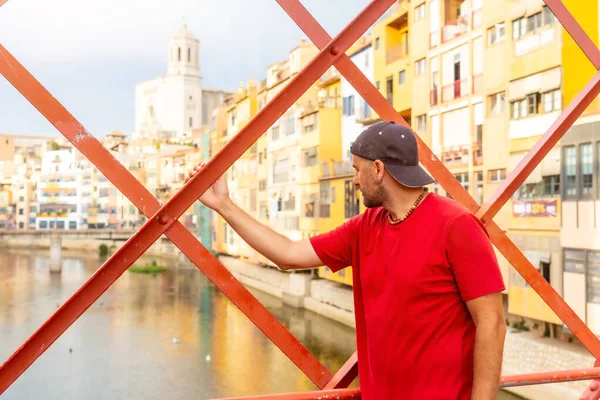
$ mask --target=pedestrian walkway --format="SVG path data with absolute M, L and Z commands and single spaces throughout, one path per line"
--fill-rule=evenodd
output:
M 557 339 L 541 338 L 530 332 L 520 331 L 509 328 L 506 338 L 502 375 L 506 375 L 585 368 L 593 367 L 594 359 L 581 344 L 565 342 Z M 552 384 L 548 384 L 511 388 L 511 391 L 532 400 L 551 400 L 578 399 L 589 385 L 589 381 L 580 381 Z

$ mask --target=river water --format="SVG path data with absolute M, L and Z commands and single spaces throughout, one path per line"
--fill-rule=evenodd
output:
M 92 400 L 206 399 L 311 390 L 317 389 L 235 306 L 198 271 L 191 267 L 170 269 L 154 276 L 127 272 L 26 371 L 2 396 L 3 400 L 42 398 L 48 400 L 81 399 Z M 62 274 L 48 273 L 49 253 L 18 250 L 0 250 L 0 362 L 6 360 L 63 302 L 67 300 L 98 267 L 101 262 L 93 254 L 65 253 Z M 256 291 L 251 291 L 329 370 L 336 371 L 355 350 L 353 329 L 310 312 L 282 305 L 280 300 Z M 500 393 L 498 400 L 517 399 L 507 393 Z

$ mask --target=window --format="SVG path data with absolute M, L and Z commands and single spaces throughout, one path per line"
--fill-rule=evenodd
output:
M 378 50 L 379 49 L 380 39 L 378 36 L 375 40 L 375 50 Z
M 65 228 L 65 221 L 57 221 L 57 229 L 64 230 Z
M 360 203 L 358 198 L 356 195 L 356 189 L 354 185 L 352 180 L 345 180 L 345 193 L 344 197 L 345 211 L 345 218 L 351 218 L 359 214 Z
M 284 123 L 284 127 L 283 125 L 285 135 L 288 136 L 293 135 L 295 132 L 295 114 L 294 116 L 293 114 L 288 116 Z
M 398 79 L 399 85 L 404 84 L 406 81 L 406 72 L 405 70 L 401 70 L 399 73 L 399 75 Z
M 576 150 L 575 146 L 568 146 L 564 148 L 565 172 L 565 196 L 575 196 L 577 193 L 576 179 L 577 165 L 577 159 Z
M 178 48 L 178 61 L 181 61 L 181 48 Z
M 42 229 L 47 229 L 48 227 L 48 222 L 46 221 L 39 221 L 39 228 Z
M 191 116 L 189 119 L 189 127 L 191 128 L 193 124 L 193 119 Z
M 547 6 L 543 6 L 542 13 L 542 22 L 543 26 L 551 25 L 552 24 L 556 22 L 558 22 L 558 20 Z
M 187 54 L 188 52 L 187 58 L 188 56 L 188 62 L 192 61 L 191 60 L 191 48 L 188 48 Z
M 25 209 L 21 208 L 19 210 L 19 215 L 24 215 L 24 210 Z
M 69 221 L 69 230 L 75 230 L 77 229 L 77 225 L 76 221 Z
M 505 110 L 505 92 L 501 92 L 488 96 L 489 101 L 488 103 L 489 105 L 489 115 L 491 116 L 504 114 Z
M 426 73 L 426 63 L 425 58 L 421 58 L 423 59 L 418 60 L 415 65 L 415 75 L 420 76 L 418 75 L 422 75 Z
M 267 181 L 265 180 L 260 180 L 259 183 L 259 191 L 263 191 L 266 190 L 267 185 Z
M 424 114 L 416 117 L 416 128 L 417 132 L 426 132 L 427 130 L 427 116 L 428 115 Z
M 490 170 L 488 171 L 489 177 L 489 182 L 499 182 L 506 178 L 506 169 L 493 169 L 495 170 Z
M 271 129 L 271 132 L 272 140 L 277 140 L 279 137 L 279 125 L 275 126 L 274 125 Z
M 546 92 L 542 94 L 542 100 L 544 108 L 544 112 L 550 112 L 560 110 L 562 109 L 562 101 L 561 92 L 560 88 L 552 91 Z
M 342 106 L 343 110 L 342 111 L 343 115 L 348 116 L 353 116 L 355 112 L 354 107 L 355 109 L 354 102 L 354 97 L 355 96 L 352 95 L 345 97 L 344 96 Z
M 488 29 L 488 46 L 491 46 L 496 44 L 499 43 L 505 39 L 505 24 L 503 23 L 499 23 Z
M 313 147 L 303 151 L 303 166 L 306 167 L 317 165 L 317 147 Z
M 330 182 L 321 182 L 320 187 L 319 211 L 319 217 L 324 218 L 330 218 Z
M 19 222 L 19 229 L 24 229 L 24 223 L 23 222 Z
M 589 251 L 587 259 L 587 283 L 588 301 L 595 303 L 600 303 L 600 252 Z
M 459 173 L 461 174 L 456 174 L 454 175 L 455 177 L 463 187 L 464 189 L 468 191 L 469 187 L 468 173 Z
M 537 114 L 541 112 L 541 99 L 542 97 L 540 93 L 531 93 L 526 96 L 524 100 L 518 100 L 511 103 L 511 118 L 512 120 L 528 117 L 528 116 Z
M 379 91 L 380 87 L 380 81 L 376 81 L 375 84 L 376 87 Z
M 476 179 L 476 200 L 478 204 L 483 204 L 483 171 L 479 171 L 475 173 Z
M 527 18 L 527 33 L 533 32 L 540 28 L 542 25 L 542 14 L 543 13 L 539 12 L 537 13 L 532 15 L 528 17 Z
M 555 175 L 551 176 L 546 176 L 542 177 L 542 195 L 545 197 L 549 197 L 560 196 L 560 175 Z
M 414 20 L 417 21 L 425 18 L 426 14 L 426 3 L 423 3 L 416 7 L 415 6 L 414 15 Z
M 549 283 L 550 283 L 550 263 L 542 262 L 540 262 L 540 267 L 541 273 L 545 280 Z
M 518 39 L 526 34 L 527 32 L 526 27 L 527 29 L 527 23 L 525 18 L 521 18 L 517 19 L 512 22 L 513 30 L 513 39 Z
M 390 104 L 393 104 L 393 76 L 389 76 L 386 80 L 386 84 L 387 100 Z
M 580 144 L 581 170 L 581 192 L 582 196 L 589 196 L 592 194 L 593 180 L 593 161 L 592 144 L 590 143 Z
M 226 223 L 224 223 L 223 226 L 223 241 L 226 245 L 227 241 L 227 231 L 228 227 Z
M 585 263 L 586 255 L 584 251 L 572 250 L 565 250 L 564 255 L 564 270 L 567 272 L 585 273 Z

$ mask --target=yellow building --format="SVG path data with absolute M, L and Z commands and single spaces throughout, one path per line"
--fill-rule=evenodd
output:
M 321 190 L 322 184 L 320 179 L 329 168 L 331 160 L 339 161 L 341 154 L 341 91 L 340 74 L 332 67 L 320 80 L 319 103 L 317 107 L 309 107 L 300 117 L 301 134 L 300 139 L 300 173 L 299 183 L 301 187 L 301 206 L 299 223 L 302 239 L 306 239 L 322 232 L 320 228 L 320 218 L 329 218 L 325 208 L 320 209 Z
M 232 166 L 228 171 L 227 178 L 230 193 L 233 201 L 244 210 L 256 218 L 258 211 L 256 190 L 258 186 L 257 174 L 257 145 L 255 144 L 242 155 Z M 234 100 L 227 109 L 227 134 L 224 138 L 225 142 L 230 141 L 255 115 L 257 111 L 257 86 L 254 80 L 249 80 L 246 85 L 240 85 L 237 92 L 234 96 Z M 227 254 L 248 259 L 253 258 L 254 250 L 243 241 L 235 231 L 227 225 Z

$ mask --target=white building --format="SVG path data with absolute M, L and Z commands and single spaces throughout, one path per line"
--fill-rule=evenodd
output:
M 377 116 L 367 103 L 346 79 L 343 76 L 341 80 L 342 100 L 342 159 L 347 160 L 351 159 L 350 150 L 350 145 L 365 128 L 365 124 L 372 122 L 372 118 Z M 373 49 L 370 41 L 363 47 L 359 49 L 349 57 L 371 83 L 374 78 L 374 68 Z
M 37 188 L 39 207 L 36 220 L 36 230 L 73 230 L 78 229 L 82 221 L 81 209 L 82 198 L 81 194 L 82 180 L 82 171 L 78 169 L 74 150 L 58 150 L 45 153 L 42 158 L 40 181 Z
M 191 138 L 191 130 L 200 128 L 210 120 L 211 107 L 216 107 L 227 93 L 219 90 L 207 90 L 205 94 L 202 88 L 202 79 L 200 73 L 199 50 L 199 41 L 184 24 L 174 37 L 170 38 L 168 53 L 168 71 L 166 76 L 153 79 L 136 85 L 136 123 L 133 139 L 172 139 L 179 140 Z

